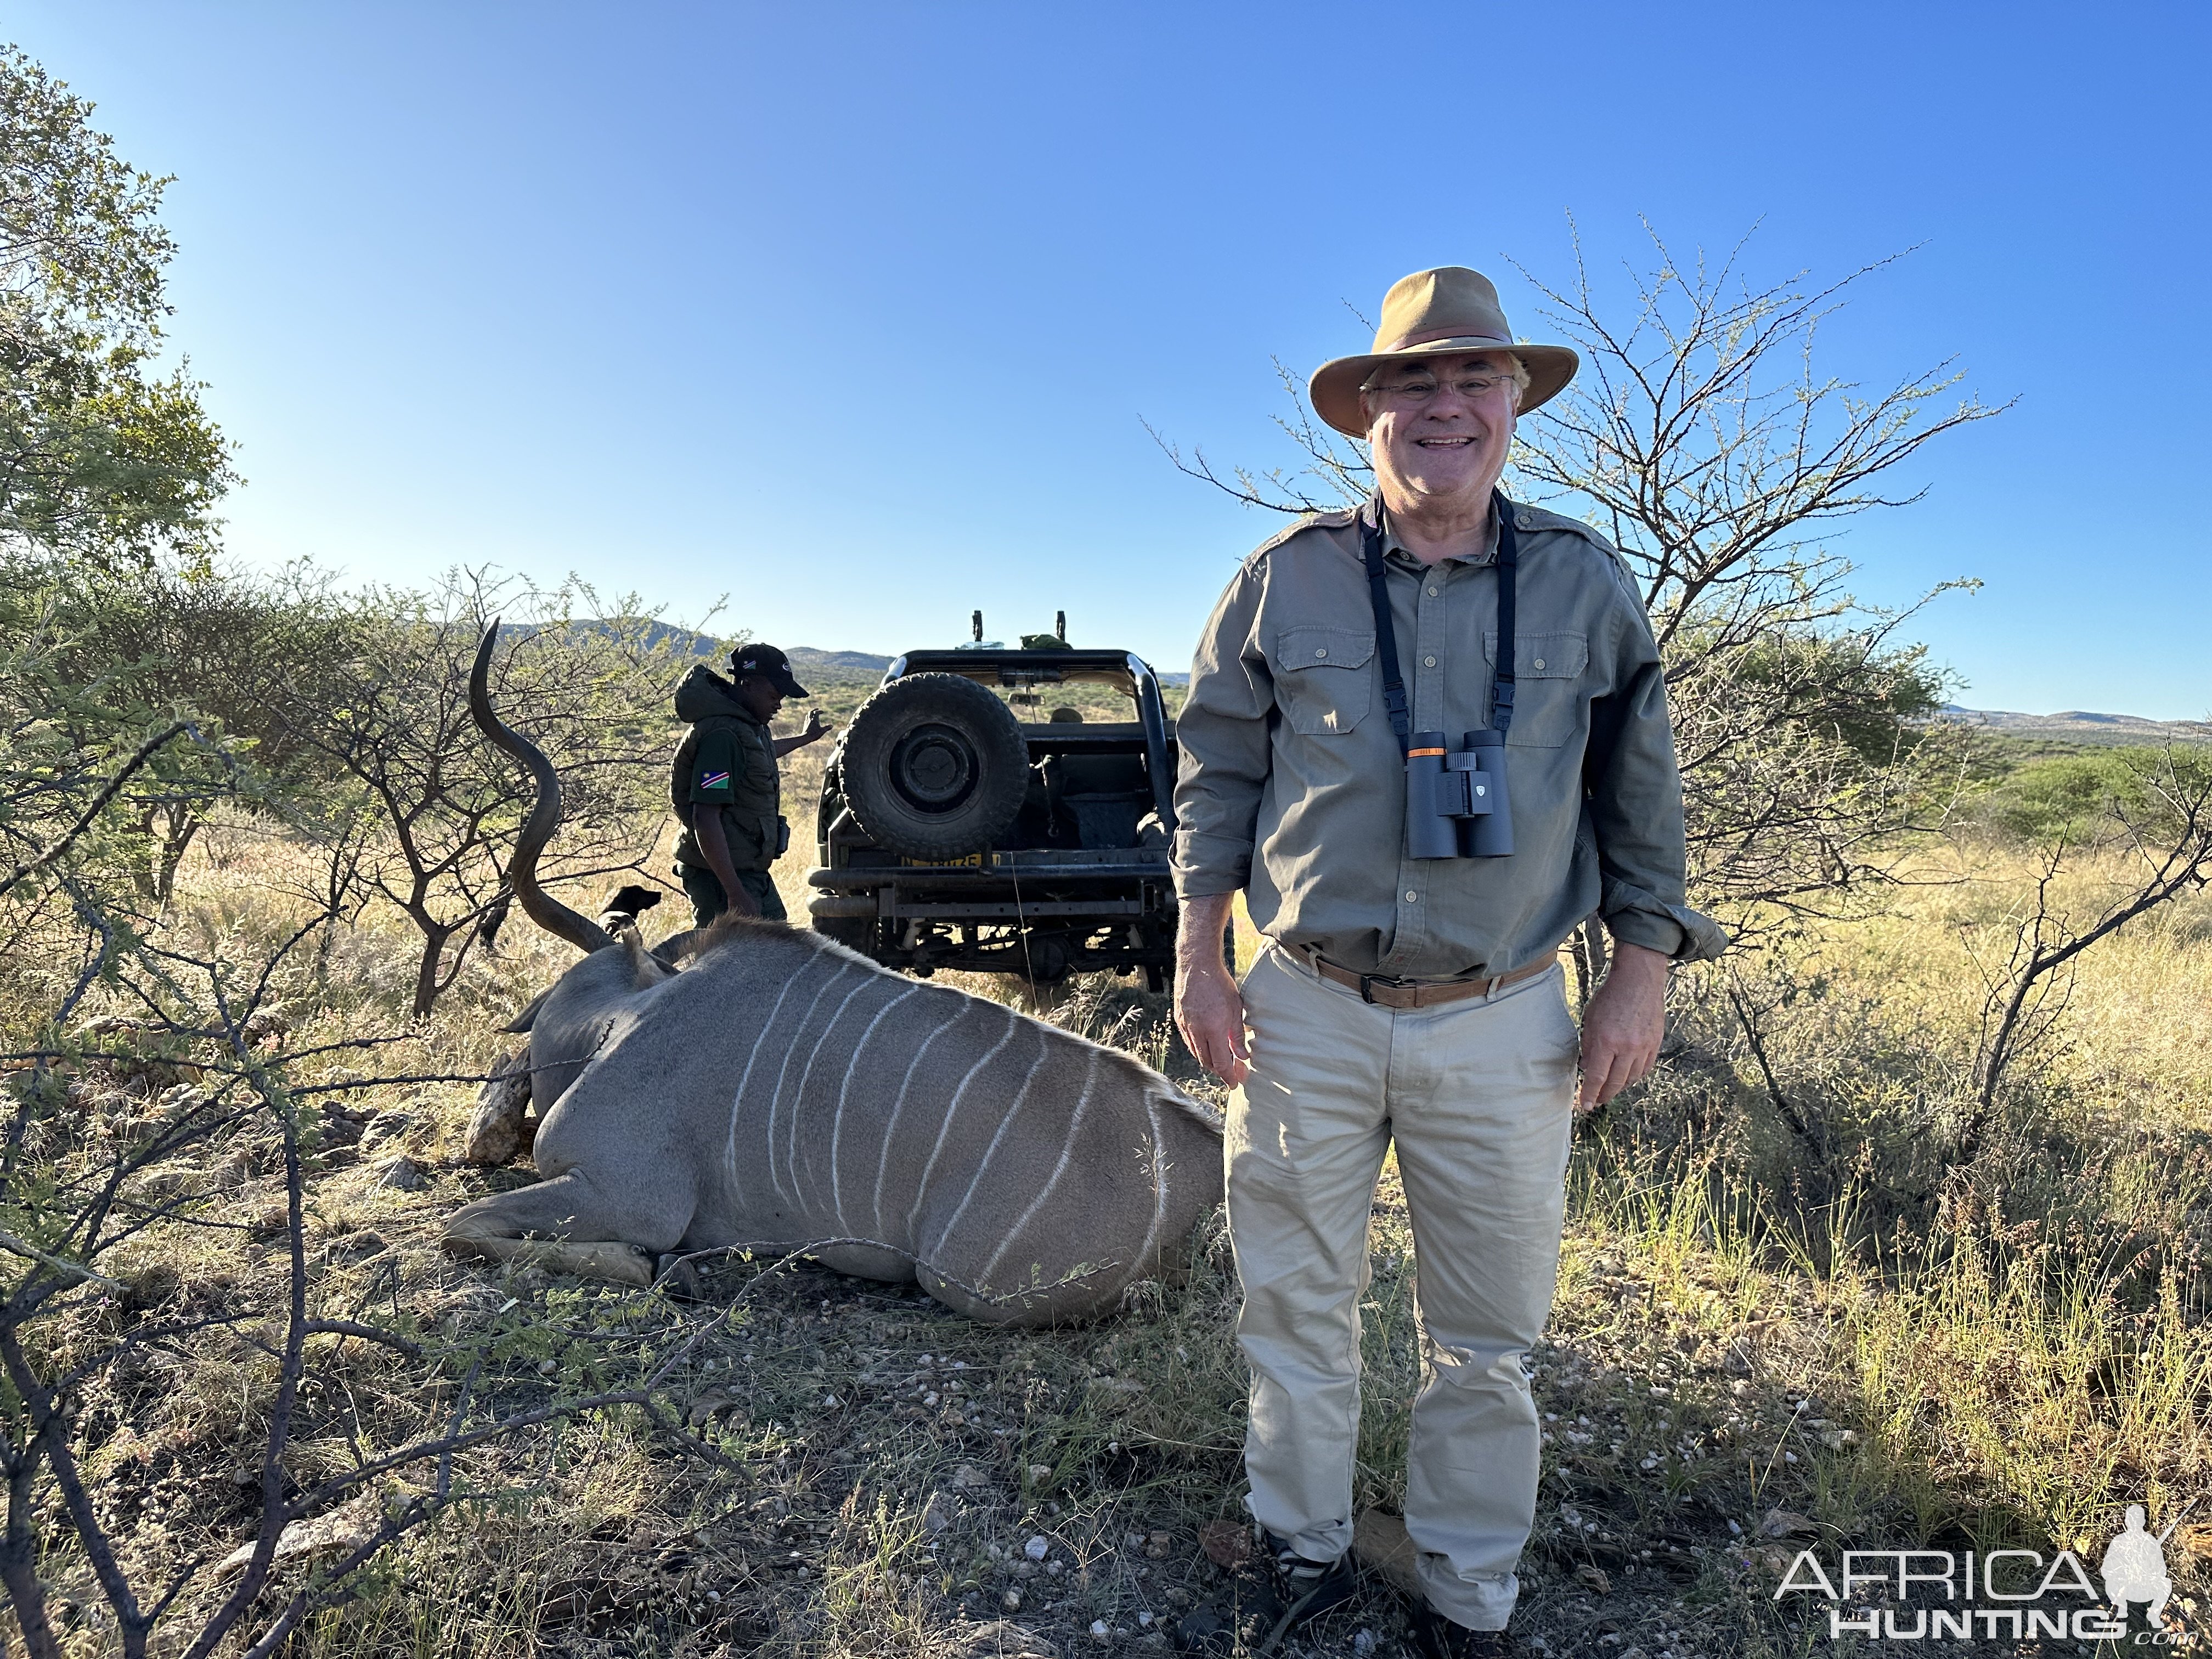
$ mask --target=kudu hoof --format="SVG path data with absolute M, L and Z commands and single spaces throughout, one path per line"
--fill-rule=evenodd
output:
M 680 1300 L 699 1302 L 708 1299 L 706 1287 L 695 1262 L 681 1253 L 666 1253 L 657 1257 L 654 1285 Z

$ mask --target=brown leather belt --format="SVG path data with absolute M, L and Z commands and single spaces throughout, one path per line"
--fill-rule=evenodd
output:
M 1322 978 L 1358 991 L 1364 1002 L 1398 1010 L 1421 1009 L 1474 997 L 1487 997 L 1505 988 L 1530 979 L 1555 966 L 1555 951 L 1522 968 L 1500 975 L 1468 980 L 1407 980 L 1385 975 L 1361 975 L 1340 967 L 1311 952 L 1305 953 L 1311 967 Z

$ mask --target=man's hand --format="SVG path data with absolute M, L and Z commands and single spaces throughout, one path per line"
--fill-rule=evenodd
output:
M 1206 1071 L 1232 1087 L 1241 1084 L 1250 1072 L 1242 996 L 1224 959 L 1222 943 L 1235 896 L 1223 893 L 1184 900 L 1180 920 L 1174 996 L 1176 1026 L 1195 1057 Z
M 1576 1110 L 1583 1113 L 1605 1103 L 1649 1073 L 1655 1065 L 1664 1033 L 1664 1000 L 1669 959 L 1662 952 L 1616 941 L 1607 975 L 1585 1009 L 1581 1029 L 1581 1084 Z
M 737 878 L 718 806 L 696 803 L 692 810 L 692 824 L 695 839 L 711 871 L 723 888 L 728 909 L 738 915 L 757 917 L 761 914 L 759 907 Z
M 820 710 L 817 708 L 810 711 L 807 723 L 799 733 L 791 737 L 769 739 L 778 759 L 814 742 L 828 733 L 830 729 Z

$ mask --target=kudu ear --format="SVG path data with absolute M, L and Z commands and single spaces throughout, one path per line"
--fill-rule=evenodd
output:
M 541 890 L 535 878 L 538 860 L 558 826 L 562 811 L 558 775 L 544 752 L 500 721 L 492 709 L 488 688 L 489 673 L 501 621 L 494 617 L 483 633 L 469 681 L 469 702 L 472 719 L 493 744 L 526 767 L 537 788 L 533 806 L 520 831 L 508 868 L 510 883 L 526 915 L 541 927 L 589 952 L 605 948 L 616 942 L 606 931 Z

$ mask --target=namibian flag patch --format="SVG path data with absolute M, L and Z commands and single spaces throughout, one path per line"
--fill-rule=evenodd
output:
M 727 787 L 730 782 L 731 774 L 726 770 L 702 772 L 698 787 L 703 790 Z

